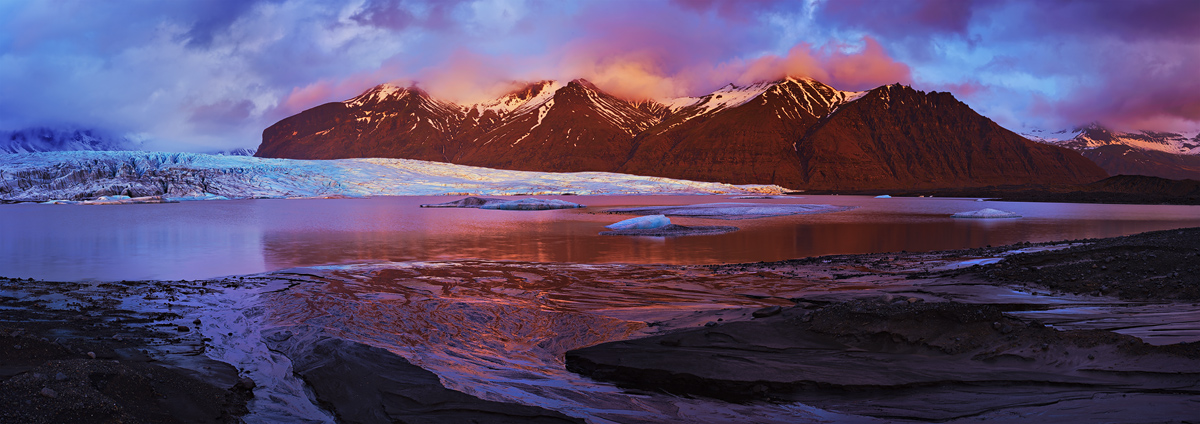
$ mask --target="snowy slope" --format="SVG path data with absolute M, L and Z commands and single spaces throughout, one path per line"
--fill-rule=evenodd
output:
M 1052 132 L 1034 129 L 1020 134 L 1034 141 L 1066 147 L 1075 150 L 1082 150 L 1115 145 L 1131 147 L 1135 149 L 1183 155 L 1200 155 L 1200 129 L 1184 132 L 1161 132 L 1149 131 L 1127 132 L 1113 131 L 1098 125 L 1093 124 L 1082 128 Z
M 141 152 L 47 152 L 43 153 L 0 154 L 0 200 L 42 201 L 54 199 L 82 200 L 111 195 L 143 196 L 165 194 L 176 197 L 199 196 L 208 193 L 234 198 L 267 198 L 335 196 L 436 195 L 496 195 L 572 193 L 582 195 L 615 194 L 742 194 L 753 193 L 780 194 L 787 191 L 777 186 L 752 185 L 744 186 L 600 172 L 557 173 L 510 171 L 404 159 L 295 160 L 183 153 Z
M 114 136 L 90 129 L 34 127 L 13 131 L 0 131 L 0 153 L 16 153 L 58 151 L 79 151 L 136 150 L 140 147 L 138 143 L 123 137 Z

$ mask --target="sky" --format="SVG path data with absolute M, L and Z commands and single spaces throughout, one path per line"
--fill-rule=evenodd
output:
M 610 93 L 633 100 L 703 95 L 730 83 L 738 85 L 788 76 L 813 78 L 843 90 L 861 90 L 898 82 L 925 91 L 946 91 L 1007 128 L 1060 130 L 1096 121 L 1116 129 L 1189 130 L 1200 128 L 1200 5 L 1198 0 L 541 0 L 355 0 L 340 2 L 317 0 L 0 0 L 0 131 L 47 125 L 92 128 L 145 140 L 147 148 L 172 151 L 203 151 L 258 146 L 263 129 L 286 117 L 323 103 L 348 99 L 379 83 L 417 85 L 436 97 L 467 104 L 493 98 L 530 80 L 585 78 Z

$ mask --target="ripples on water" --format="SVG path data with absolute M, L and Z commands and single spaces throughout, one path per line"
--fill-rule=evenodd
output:
M 645 321 L 662 320 L 676 326 L 695 326 L 724 314 L 732 320 L 736 309 L 786 303 L 770 296 L 785 296 L 811 285 L 805 281 L 769 279 L 755 285 L 752 279 L 730 279 L 693 270 L 654 266 L 592 265 L 542 265 L 513 262 L 458 262 L 381 264 L 297 270 L 303 274 L 280 274 L 311 281 L 264 297 L 261 301 L 272 311 L 269 326 L 306 326 L 322 328 L 329 335 L 382 347 L 438 374 L 446 386 L 486 399 L 536 405 L 601 422 L 797 422 L 847 417 L 799 404 L 736 404 L 647 393 L 629 393 L 611 385 L 597 383 L 564 370 L 563 355 L 567 350 L 639 336 L 656 330 Z

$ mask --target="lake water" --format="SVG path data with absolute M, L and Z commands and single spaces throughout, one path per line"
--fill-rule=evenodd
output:
M 89 280 L 194 279 L 253 273 L 303 266 L 389 261 L 472 259 L 548 262 L 700 264 L 770 261 L 816 255 L 953 249 L 1015 243 L 1118 236 L 1153 230 L 1200 226 L 1200 206 L 1156 206 L 996 202 L 943 198 L 875 198 L 859 196 L 801 196 L 783 199 L 733 200 L 725 196 L 566 196 L 558 198 L 588 205 L 587 209 L 547 211 L 513 211 L 418 208 L 420 204 L 445 202 L 458 197 L 388 197 L 361 199 L 211 201 L 170 204 L 103 206 L 21 204 L 0 206 L 0 276 L 70 281 Z M 684 225 L 735 225 L 742 230 L 722 235 L 669 238 L 600 236 L 603 226 L 627 217 L 604 213 L 606 209 L 623 206 L 696 204 L 714 202 L 799 203 L 858 207 L 852 211 L 731 221 L 674 217 L 673 222 Z M 1023 214 L 1021 219 L 987 220 L 953 219 L 949 214 L 988 207 Z

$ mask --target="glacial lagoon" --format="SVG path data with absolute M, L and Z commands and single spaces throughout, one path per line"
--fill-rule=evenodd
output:
M 20 204 L 0 205 L 0 276 L 63 281 L 171 280 L 211 278 L 317 265 L 469 259 L 568 263 L 701 264 L 771 261 L 823 255 L 956 249 L 1016 243 L 1119 236 L 1155 230 L 1200 226 L 1200 206 L 1027 203 L 944 198 L 875 198 L 868 196 L 789 196 L 785 198 L 747 200 L 711 195 L 707 196 L 538 196 L 567 200 L 588 205 L 584 209 L 537 211 L 422 208 L 418 205 L 456 200 L 456 196 L 415 196 L 354 199 L 279 199 L 183 202 L 174 204 L 97 206 Z M 726 234 L 672 238 L 601 236 L 604 226 L 630 217 L 604 212 L 619 207 L 712 203 L 730 202 L 822 204 L 855 207 L 849 211 L 740 220 L 673 218 L 672 222 L 683 225 L 734 225 L 741 230 Z M 987 208 L 1015 212 L 1023 218 L 999 220 L 966 220 L 950 218 L 950 214 Z

